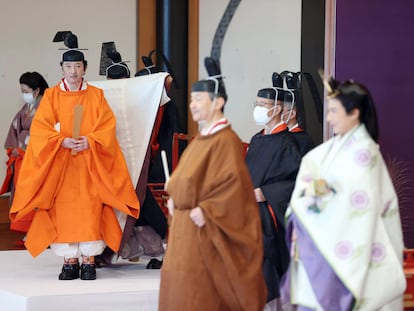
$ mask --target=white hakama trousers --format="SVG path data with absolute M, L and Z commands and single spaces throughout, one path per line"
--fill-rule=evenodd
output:
M 102 239 L 97 241 L 90 241 L 75 243 L 54 243 L 50 245 L 51 250 L 58 256 L 64 257 L 66 259 L 73 258 L 77 258 L 81 256 L 95 256 L 100 255 L 103 251 L 105 249 L 106 245 Z

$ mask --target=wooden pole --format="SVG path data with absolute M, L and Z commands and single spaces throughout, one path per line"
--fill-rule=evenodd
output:
M 74 107 L 74 115 L 73 132 L 72 137 L 75 139 L 79 139 L 80 133 L 81 124 L 83 111 L 83 106 L 79 104 Z M 72 149 L 72 155 L 74 155 L 77 153 L 76 151 Z

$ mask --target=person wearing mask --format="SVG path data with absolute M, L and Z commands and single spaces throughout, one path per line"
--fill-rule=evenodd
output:
M 9 203 L 11 207 L 13 201 L 16 183 L 20 170 L 21 164 L 29 142 L 30 136 L 30 129 L 33 118 L 46 89 L 48 88 L 48 84 L 42 75 L 37 72 L 25 72 L 20 76 L 19 81 L 21 93 L 25 104 L 16 114 L 11 123 L 4 145 L 8 158 L 6 175 L 1 188 L 0 194 L 10 192 L 10 198 Z M 12 230 L 23 232 L 27 232 L 34 213 L 30 213 L 27 217 L 19 221 L 11 221 L 10 228 Z
M 286 123 L 290 132 L 291 132 L 293 137 L 297 144 L 301 156 L 303 156 L 316 145 L 310 135 L 300 126 L 297 119 L 298 109 L 291 92 L 289 91 L 283 91 L 285 95 L 284 94 L 282 117 L 282 121 Z
M 282 299 L 284 304 L 293 306 L 294 310 L 403 310 L 403 295 L 406 285 L 402 262 L 404 248 L 397 196 L 377 142 L 379 134 L 376 111 L 372 97 L 369 91 L 363 84 L 350 80 L 342 82 L 331 79 L 325 83 L 328 90 L 328 102 L 326 119 L 335 136 L 308 152 L 303 158 L 287 214 L 287 236 L 291 251 L 291 263 L 283 281 L 282 290 Z
M 266 290 L 261 269 L 263 251 L 259 211 L 253 195 L 253 189 L 247 168 L 244 162 L 242 142 L 232 129 L 223 112 L 227 98 L 218 62 L 211 58 L 205 58 L 205 64 L 209 75 L 208 79 L 195 82 L 192 86 L 190 109 L 194 121 L 199 123 L 199 132 L 184 151 L 177 165 L 165 187 L 170 197 L 168 203 L 171 219 L 166 253 L 161 271 L 161 279 L 159 299 L 159 310 L 193 311 L 230 310 L 262 311 L 265 303 Z
M 87 64 L 83 52 L 77 49 L 77 37 L 67 40 L 76 44 L 69 44 L 69 50 L 63 53 L 61 64 L 63 76 L 56 86 L 47 89 L 32 123 L 30 141 L 22 164 L 20 177 L 17 182 L 15 197 L 10 212 L 11 219 L 18 220 L 34 210 L 34 217 L 28 232 L 25 245 L 32 256 L 37 256 L 49 246 L 56 255 L 63 257 L 64 263 L 58 280 L 70 280 L 80 278 L 84 280 L 92 280 L 96 278 L 96 268 L 94 257 L 102 253 L 106 245 L 117 252 L 122 236 L 122 232 L 117 220 L 114 209 L 137 218 L 139 213 L 139 202 L 130 178 L 124 157 L 116 137 L 116 119 L 105 98 L 102 90 L 89 84 L 84 80 Z M 78 263 L 82 258 L 82 266 Z
M 263 234 L 263 272 L 268 290 L 266 310 L 280 310 L 280 302 L 279 283 L 288 266 L 289 260 L 289 255 L 285 239 L 284 215 L 291 195 L 300 163 L 301 157 L 296 144 L 281 117 L 283 106 L 284 93 L 274 88 L 259 89 L 254 105 L 253 116 L 256 124 L 265 127 L 251 138 L 246 156 L 246 161 L 254 188 L 254 195 L 260 212 Z

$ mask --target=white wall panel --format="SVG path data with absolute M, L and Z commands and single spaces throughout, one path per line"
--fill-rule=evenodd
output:
M 99 65 L 102 42 L 115 41 L 116 45 L 124 60 L 130 60 L 129 67 L 134 74 L 136 66 L 136 17 L 137 13 L 136 0 L 120 0 L 116 1 L 104 0 L 73 0 L 69 1 L 57 0 L 43 0 L 39 1 L 27 0 L 9 0 L 1 2 L 0 17 L 0 90 L 1 103 L 0 124 L 0 143 L 2 147 L 12 119 L 16 113 L 24 103 L 21 98 L 18 80 L 21 74 L 27 71 L 37 71 L 45 77 L 50 86 L 55 85 L 62 76 L 59 64 L 63 51 L 57 50 L 64 47 L 63 43 L 52 43 L 53 37 L 58 30 L 69 30 L 78 35 L 79 47 L 89 49 L 83 53 L 88 61 L 87 80 L 102 80 L 105 76 L 99 76 Z M 0 147 L 0 180 L 4 177 L 6 156 Z
M 245 141 L 249 141 L 251 136 L 258 131 L 259 127 L 255 125 L 252 115 L 253 109 L 253 103 L 258 89 L 271 86 L 271 76 L 274 71 L 280 72 L 284 70 L 300 71 L 301 19 L 301 0 L 242 0 L 232 20 L 225 36 L 221 52 L 221 65 L 229 98 L 225 110 L 226 115 L 241 138 Z M 199 62 L 200 78 L 206 77 L 203 60 L 205 56 L 209 56 L 215 32 L 229 1 L 217 0 L 200 0 L 200 40 L 199 49 L 200 57 Z

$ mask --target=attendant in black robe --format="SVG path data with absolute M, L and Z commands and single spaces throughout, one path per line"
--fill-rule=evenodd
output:
M 294 185 L 300 163 L 301 157 L 295 142 L 285 123 L 281 120 L 282 104 L 283 92 L 270 88 L 259 90 L 256 100 L 254 114 L 254 119 L 258 125 L 263 125 L 264 129 L 252 137 L 246 156 L 246 160 L 254 187 L 255 196 L 259 206 L 263 231 L 264 251 L 263 270 L 268 290 L 267 301 L 269 305 L 277 306 L 279 296 L 279 280 L 287 269 L 289 261 L 289 252 L 286 245 L 285 238 L 284 216 Z M 278 101 L 275 101 L 278 92 Z
M 299 123 L 297 117 L 299 112 L 297 107 L 289 92 L 284 92 L 285 94 L 283 103 L 282 120 L 287 124 L 288 128 L 297 144 L 300 153 L 302 157 L 309 151 L 315 147 L 315 144 L 312 138 L 304 129 Z

